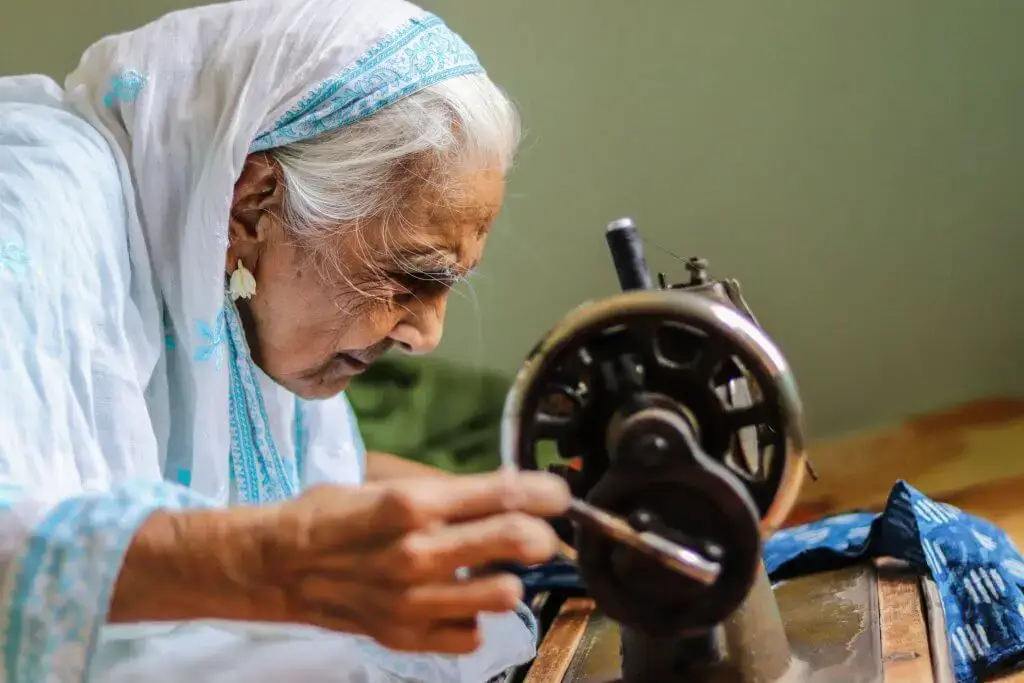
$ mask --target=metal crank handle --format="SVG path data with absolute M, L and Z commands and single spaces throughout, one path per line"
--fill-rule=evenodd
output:
M 566 517 L 579 524 L 591 526 L 607 536 L 653 558 L 669 569 L 707 586 L 714 585 L 721 573 L 721 565 L 697 552 L 673 542 L 651 531 L 638 531 L 624 520 L 591 505 L 577 498 L 573 498 Z

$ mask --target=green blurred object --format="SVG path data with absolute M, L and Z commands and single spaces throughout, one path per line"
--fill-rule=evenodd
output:
M 361 431 L 368 450 L 391 453 L 450 472 L 464 474 L 495 470 L 500 463 L 499 444 L 501 411 L 510 380 L 501 374 L 437 360 L 396 356 L 382 359 L 353 381 L 346 393 L 358 418 Z

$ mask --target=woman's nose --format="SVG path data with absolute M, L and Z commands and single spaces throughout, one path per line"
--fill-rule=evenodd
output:
M 434 307 L 423 307 L 414 314 L 403 319 L 393 328 L 390 338 L 406 352 L 415 355 L 422 355 L 431 353 L 436 349 L 442 339 L 444 318 L 444 304 Z

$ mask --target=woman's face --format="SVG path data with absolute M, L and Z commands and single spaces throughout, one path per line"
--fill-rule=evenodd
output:
M 390 226 L 372 222 L 355 226 L 339 226 L 338 235 L 327 246 L 329 258 L 313 254 L 290 239 L 281 220 L 284 188 L 274 162 L 261 154 L 250 156 L 235 189 L 225 273 L 232 274 L 240 261 L 255 275 L 256 292 L 252 299 L 238 301 L 254 361 L 274 380 L 302 398 L 330 398 L 346 388 L 349 382 L 394 345 L 409 353 L 424 354 L 435 349 L 441 338 L 447 299 L 452 285 L 468 274 L 479 263 L 490 226 L 501 208 L 504 192 L 504 174 L 494 169 L 463 173 L 441 191 L 426 189 L 414 195 L 401 220 Z

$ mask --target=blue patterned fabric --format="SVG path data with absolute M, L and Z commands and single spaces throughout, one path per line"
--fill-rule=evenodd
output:
M 577 565 L 573 562 L 566 560 L 557 560 L 545 564 L 531 567 L 515 566 L 503 568 L 518 576 L 524 585 L 524 602 L 529 605 L 535 596 L 541 593 L 560 590 L 581 590 L 582 586 Z
M 846 567 L 870 558 L 890 557 L 905 561 L 934 578 L 941 596 L 947 628 L 947 636 L 958 683 L 973 683 L 1022 663 L 1024 654 L 1024 559 L 1009 537 L 995 525 L 944 503 L 935 502 L 902 480 L 895 485 L 881 514 L 853 512 L 780 531 L 765 543 L 764 558 L 769 575 L 776 581 Z M 529 595 L 560 588 L 583 589 L 578 572 L 572 564 L 559 562 L 517 570 Z
M 298 477 L 300 483 L 303 479 L 306 470 L 305 466 L 306 458 L 306 440 L 305 420 L 303 410 L 303 402 L 300 398 L 295 397 L 294 415 L 293 424 L 293 433 L 292 435 L 294 447 L 295 467 Z M 358 428 L 353 431 L 359 433 Z
M 206 506 L 206 502 L 186 489 L 169 484 L 142 482 L 119 485 L 109 492 L 83 495 L 65 500 L 52 509 L 32 530 L 24 553 L 14 562 L 4 566 L 2 580 L 14 582 L 13 596 L 3 617 L 6 624 L 3 658 L 3 680 L 11 682 L 29 681 L 72 680 L 91 658 L 97 627 L 104 622 L 111 597 L 110 593 L 129 543 L 139 525 L 155 510 Z M 9 509 L 19 492 L 6 490 L 0 508 Z
M 226 320 L 226 336 L 230 361 L 229 376 L 229 416 L 231 427 L 230 455 L 233 480 L 238 502 L 245 504 L 269 504 L 289 499 L 298 494 L 300 487 L 296 460 L 283 458 L 273 438 L 264 398 L 260 388 L 255 365 L 250 355 L 238 311 L 226 292 L 225 307 L 219 317 Z M 218 337 L 224 333 L 217 331 Z
M 427 86 L 456 76 L 484 71 L 471 47 L 435 16 L 429 14 L 419 18 L 414 18 L 382 40 L 344 72 L 319 84 L 299 102 L 268 131 L 258 136 L 250 147 L 252 152 L 264 151 L 311 138 L 322 133 L 340 128 L 367 117 L 398 100 Z

